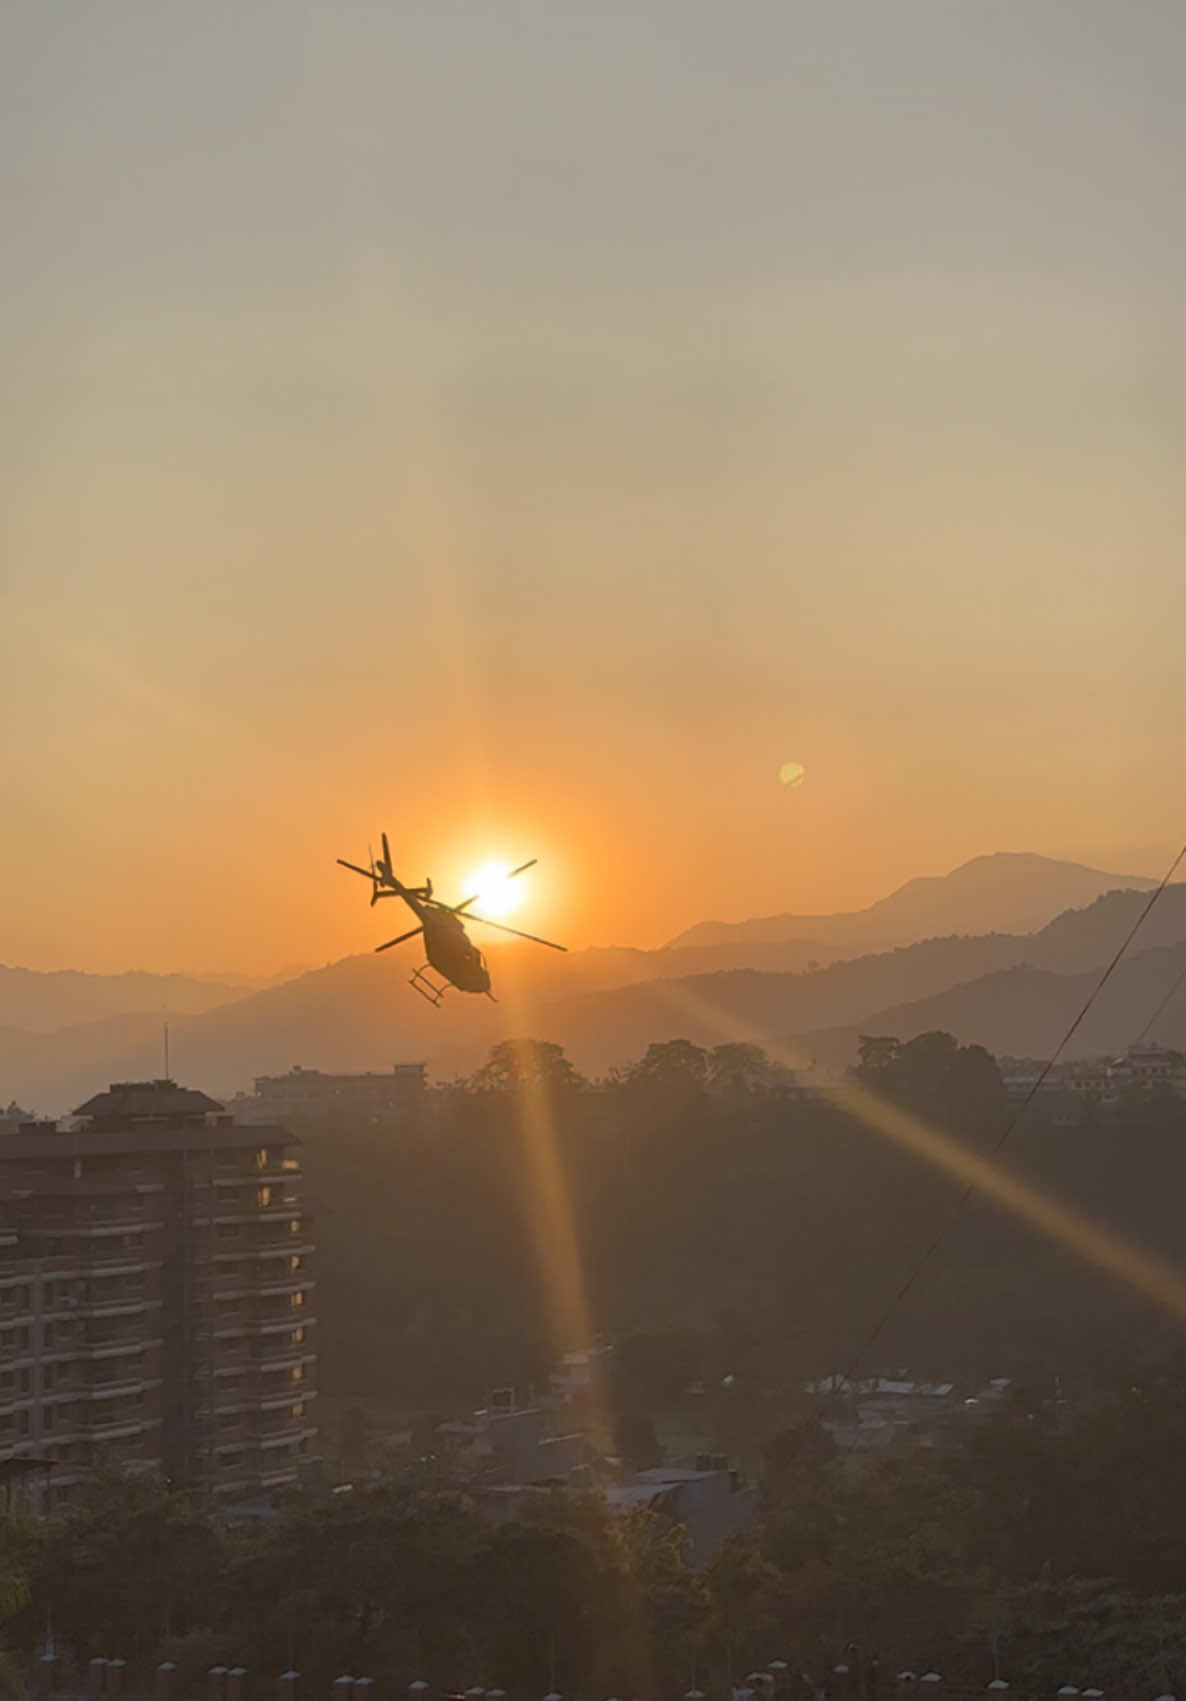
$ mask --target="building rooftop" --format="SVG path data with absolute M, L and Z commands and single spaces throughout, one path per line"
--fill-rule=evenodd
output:
M 67 1158 L 123 1154 L 131 1152 L 194 1152 L 298 1146 L 302 1142 L 293 1134 L 279 1125 L 239 1125 L 226 1120 L 207 1122 L 184 1116 L 173 1120 L 131 1119 L 122 1123 L 117 1119 L 104 1119 L 101 1123 L 62 1129 L 51 1123 L 27 1125 L 10 1134 L 0 1132 L 0 1159 L 21 1159 Z
M 172 1080 L 158 1079 L 150 1081 L 112 1083 L 107 1091 L 96 1095 L 77 1108 L 74 1114 L 94 1121 L 167 1120 L 221 1113 L 225 1107 L 202 1092 L 182 1087 Z

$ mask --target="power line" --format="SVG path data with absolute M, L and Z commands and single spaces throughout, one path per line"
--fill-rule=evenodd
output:
M 1161 881 L 1151 894 L 1125 938 L 1019 1106 L 990 1150 L 990 1156 L 996 1157 L 1009 1141 L 1031 1106 L 1056 1063 L 1122 959 L 1186 855 L 1184 844 Z M 872 1329 L 854 1356 L 845 1380 L 852 1382 L 862 1362 L 877 1342 L 891 1318 L 909 1294 L 932 1257 L 938 1252 L 955 1221 L 975 1192 L 975 1184 L 969 1183 L 957 1200 L 949 1217 L 926 1247 L 877 1319 Z M 1155 1015 L 1153 1021 L 1186 976 L 1185 970 Z
M 1144 1027 L 1136 1037 L 1134 1044 L 1139 1044 L 1144 1040 L 1178 991 L 1186 980 L 1186 966 L 1184 966 Z

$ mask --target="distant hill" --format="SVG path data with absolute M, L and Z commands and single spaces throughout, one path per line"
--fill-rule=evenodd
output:
M 244 996 L 245 984 L 239 976 L 225 981 L 178 974 L 159 975 L 135 971 L 110 976 L 67 970 L 45 972 L 0 965 L 0 1027 L 10 1026 L 29 1032 L 43 1032 L 132 1012 L 155 1012 L 158 1028 L 163 1011 L 180 1015 L 200 1013 Z
M 786 1040 L 797 1035 L 810 1054 L 848 1057 L 859 1032 L 877 1028 L 905 1038 L 928 1027 L 948 1027 L 960 1038 L 1015 1052 L 1039 1053 L 1069 1021 L 1068 1010 L 1119 944 L 1148 900 L 1142 892 L 1113 892 L 1031 934 L 932 939 L 807 971 L 710 967 L 730 958 L 733 948 L 709 947 L 653 953 L 578 953 L 557 963 L 526 946 L 493 947 L 490 954 L 500 1004 L 453 994 L 438 1011 L 407 989 L 405 965 L 373 954 L 351 958 L 198 1015 L 170 1018 L 172 1067 L 179 1078 L 220 1095 L 249 1087 L 254 1076 L 300 1065 L 331 1070 L 389 1069 L 396 1061 L 424 1060 L 439 1079 L 474 1068 L 499 1038 L 527 1033 L 561 1042 L 579 1068 L 594 1075 L 638 1057 L 651 1041 L 681 1036 L 711 1046 L 740 1028 Z M 110 1080 L 156 1074 L 161 1058 L 160 1014 L 116 1017 L 43 1036 L 0 1031 L 0 1095 L 45 1111 L 64 1111 Z M 1168 887 L 1139 936 L 1143 974 L 1127 1003 L 1113 1004 L 1113 992 L 1130 985 L 1128 963 L 1080 1036 L 1082 1043 L 1118 1049 L 1134 1037 L 1157 1004 L 1158 975 L 1186 937 L 1186 885 Z M 664 968 L 669 972 L 614 986 L 613 977 Z M 711 965 L 702 973 L 678 975 L 671 968 L 691 962 Z M 1186 990 L 1180 1003 L 1186 1044 Z
M 1025 933 L 1039 929 L 1064 910 L 1080 908 L 1113 889 L 1148 891 L 1157 883 L 1145 877 L 1104 873 L 1078 864 L 1025 853 L 1000 852 L 975 858 L 945 875 L 915 878 L 863 910 L 821 916 L 787 914 L 733 923 L 709 922 L 696 925 L 670 942 L 672 948 L 747 944 L 828 941 L 851 956 L 854 947 L 869 950 L 950 934 Z
M 953 987 L 925 999 L 872 1011 L 857 1024 L 800 1033 L 799 1044 L 807 1054 L 837 1066 L 855 1061 L 860 1033 L 888 1034 L 904 1040 L 938 1028 L 967 1043 L 980 1043 L 997 1055 L 1048 1057 L 1098 982 L 1099 970 L 1065 975 L 1023 964 Z M 1069 1058 L 1121 1052 L 1135 1041 L 1186 967 L 1186 943 L 1136 952 L 1121 962 L 1064 1053 Z M 1186 1051 L 1186 984 L 1160 1015 L 1148 1038 Z
M 809 1055 L 824 1030 L 843 1029 L 840 1050 L 855 1050 L 850 1034 L 890 1022 L 892 1014 L 930 1000 L 913 1032 L 947 1024 L 933 1017 L 956 988 L 993 981 L 976 1010 L 988 1022 L 994 998 L 1010 996 L 1003 974 L 1027 965 L 1056 979 L 1096 971 L 1109 959 L 1148 901 L 1145 892 L 1110 892 L 1085 908 L 1063 914 L 1037 933 L 933 939 L 836 963 L 811 973 L 780 973 L 739 970 L 667 978 L 554 1001 L 541 1012 L 540 1035 L 562 1042 L 579 1067 L 595 1073 L 639 1055 L 650 1041 L 680 1036 L 708 1046 L 723 1039 L 719 1019 L 784 1040 L 806 1035 Z M 1186 884 L 1167 887 L 1136 942 L 1144 950 L 1186 941 Z M 1012 1034 L 1026 1026 L 1022 1006 L 1003 1030 Z M 1125 1044 L 1135 1031 L 1121 1023 L 1109 1044 Z M 959 1037 L 985 1043 L 969 1020 Z
M 0 1105 L 14 1101 L 37 1114 L 61 1114 L 83 1100 L 94 1088 L 115 1079 L 157 1077 L 163 1072 L 162 1022 L 159 1014 L 124 1013 L 48 1033 L 32 1033 L 8 1026 L 0 1027 Z M 194 1018 L 170 1016 L 169 1025 L 173 1055 L 184 1025 Z

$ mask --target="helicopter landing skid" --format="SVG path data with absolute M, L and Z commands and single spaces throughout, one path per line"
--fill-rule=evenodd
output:
M 426 963 L 418 968 L 410 978 L 409 983 L 419 994 L 435 1007 L 439 1007 L 449 986 L 448 982 L 439 981 L 430 971 L 430 965 Z

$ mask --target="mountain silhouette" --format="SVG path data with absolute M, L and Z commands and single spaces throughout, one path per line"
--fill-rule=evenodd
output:
M 134 1012 L 155 1012 L 158 1028 L 162 1013 L 196 1014 L 242 997 L 253 985 L 240 977 L 211 977 L 131 971 L 113 975 L 91 974 L 73 970 L 43 972 L 0 964 L 0 1027 L 11 1026 L 29 1032 L 44 1032 Z
M 979 1043 L 998 1056 L 1048 1058 L 1099 981 L 1099 968 L 1086 973 L 1062 974 L 1026 964 L 988 975 L 921 1000 L 870 1012 L 858 1025 L 805 1032 L 798 1037 L 802 1051 L 836 1068 L 855 1061 L 861 1033 L 887 1034 L 906 1040 L 928 1031 L 943 1030 L 965 1043 Z M 1066 1049 L 1066 1059 L 1119 1054 L 1136 1041 L 1186 971 L 1186 942 L 1133 953 L 1123 960 L 1094 1003 Z M 1186 983 L 1166 1005 L 1147 1034 L 1148 1041 L 1186 1051 Z
M 805 1053 L 848 1060 L 862 1031 L 893 1031 L 901 1039 L 937 1026 L 995 1049 L 1038 1055 L 1052 1044 L 1148 901 L 1146 893 L 1115 891 L 1056 918 L 1037 933 L 940 937 L 803 971 L 733 968 L 673 975 L 673 965 L 720 960 L 716 946 L 649 953 L 579 953 L 558 967 L 526 945 L 494 946 L 489 953 L 500 1004 L 453 994 L 439 1012 L 410 993 L 403 964 L 372 954 L 347 959 L 197 1015 L 170 1018 L 172 1068 L 177 1077 L 221 1096 L 250 1087 L 253 1077 L 299 1065 L 330 1070 L 386 1070 L 397 1062 L 424 1060 L 438 1080 L 473 1069 L 498 1039 L 528 1033 L 563 1044 L 577 1067 L 593 1075 L 640 1057 L 650 1042 L 682 1036 L 708 1046 L 745 1031 L 796 1043 Z M 57 1114 L 110 1080 L 158 1074 L 161 1066 L 160 1016 L 129 1015 L 40 1035 L 0 1031 L 0 1095 Z M 1078 1037 L 1081 1044 L 1119 1050 L 1135 1036 L 1168 986 L 1176 948 L 1186 943 L 1186 884 L 1167 887 L 1139 935 L 1136 949 Z M 662 973 L 624 985 L 599 985 L 603 976 L 638 974 L 639 956 Z M 1164 1032 L 1179 1037 L 1173 1005 Z M 1186 1044 L 1186 993 L 1180 1037 Z
M 1001 852 L 979 856 L 941 876 L 917 877 L 864 909 L 832 915 L 778 915 L 733 923 L 707 922 L 694 926 L 669 943 L 674 947 L 827 941 L 851 954 L 854 946 L 867 950 L 957 933 L 1032 932 L 1066 910 L 1082 907 L 1112 889 L 1149 890 L 1158 883 L 1145 877 L 1105 873 L 1079 864 L 1026 853 Z

